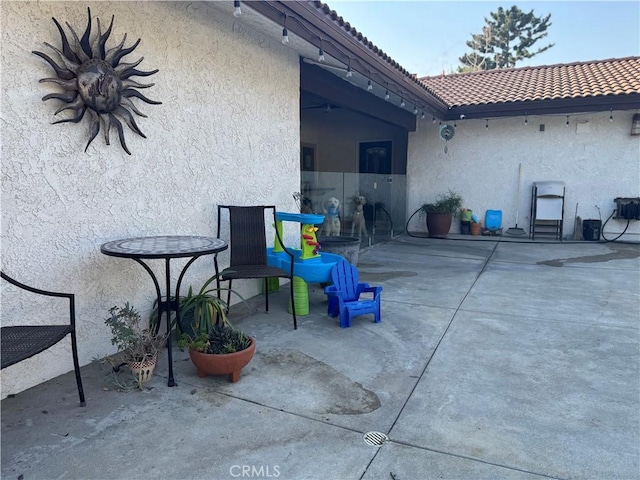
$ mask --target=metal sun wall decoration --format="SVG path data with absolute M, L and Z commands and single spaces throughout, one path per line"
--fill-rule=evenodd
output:
M 64 89 L 64 93 L 52 93 L 44 96 L 42 100 L 58 99 L 65 103 L 55 111 L 55 115 L 66 110 L 75 110 L 75 117 L 56 120 L 53 124 L 69 122 L 79 123 L 88 111 L 90 119 L 90 138 L 85 148 L 85 152 L 102 127 L 106 144 L 110 146 L 109 135 L 112 125 L 117 129 L 121 146 L 131 156 L 125 141 L 122 120 L 128 125 L 130 129 L 142 137 L 147 138 L 139 129 L 131 112 L 146 118 L 132 102 L 131 97 L 135 97 L 149 104 L 157 105 L 162 103 L 148 98 L 135 89 L 152 87 L 155 83 L 141 84 L 129 78 L 135 76 L 151 76 L 160 70 L 140 71 L 135 68 L 143 61 L 144 57 L 133 63 L 121 63 L 121 60 L 138 46 L 140 38 L 129 48 L 124 48 L 127 33 L 117 46 L 106 51 L 105 47 L 113 26 L 114 15 L 107 30 L 102 34 L 99 18 L 97 21 L 97 35 L 91 40 L 91 13 L 88 7 L 88 23 L 81 40 L 69 23 L 65 22 L 71 34 L 71 41 L 57 20 L 51 17 L 60 33 L 62 46 L 62 51 L 45 42 L 44 44 L 58 54 L 59 62 L 39 51 L 32 52 L 47 61 L 59 78 L 42 78 L 39 82 L 51 82 L 59 85 Z

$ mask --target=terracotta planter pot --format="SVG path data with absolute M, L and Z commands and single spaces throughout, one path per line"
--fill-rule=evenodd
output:
M 470 225 L 471 235 L 473 235 L 477 236 L 481 234 L 482 227 L 481 223 L 471 223 Z
M 429 237 L 438 237 L 443 238 L 447 236 L 451 227 L 452 221 L 452 215 L 448 213 L 443 213 L 429 212 L 426 217 L 427 229 L 428 229 Z
M 242 370 L 251 360 L 255 353 L 256 343 L 255 338 L 251 337 L 251 343 L 249 347 L 244 350 L 228 354 L 209 354 L 190 349 L 189 352 L 192 363 L 197 367 L 199 377 L 204 377 L 208 375 L 229 375 L 230 382 L 236 382 L 240 379 Z

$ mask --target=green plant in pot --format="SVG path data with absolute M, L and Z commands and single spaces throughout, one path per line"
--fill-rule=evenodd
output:
M 255 353 L 256 342 L 254 338 L 233 327 L 226 316 L 227 304 L 221 299 L 219 294 L 222 289 L 208 287 L 218 278 L 213 275 L 196 294 L 190 286 L 187 296 L 180 298 L 180 312 L 179 327 L 182 332 L 178 344 L 181 349 L 188 348 L 190 357 L 196 367 L 200 378 L 209 375 L 229 375 L 230 381 L 235 382 L 240 379 L 242 369 L 250 362 Z M 232 292 L 242 298 L 239 294 Z
M 426 203 L 421 206 L 421 213 L 426 215 L 426 220 L 428 232 L 430 237 L 436 237 L 443 238 L 447 236 L 451 226 L 453 217 L 458 213 L 462 205 L 463 201 L 462 197 L 452 190 L 448 190 L 448 193 L 437 195 L 435 203 Z
M 127 302 L 123 307 L 115 306 L 109 309 L 109 316 L 105 320 L 105 324 L 110 328 L 112 335 L 111 342 L 122 352 L 123 360 L 130 368 L 140 388 L 142 388 L 142 384 L 151 378 L 156 365 L 159 350 L 163 348 L 167 338 L 166 334 L 158 334 L 154 324 L 144 326 L 139 312 Z

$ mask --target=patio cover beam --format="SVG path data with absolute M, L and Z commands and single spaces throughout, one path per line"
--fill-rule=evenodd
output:
M 332 74 L 317 66 L 305 64 L 302 60 L 299 65 L 301 70 L 300 79 L 300 89 L 314 94 L 324 98 L 335 104 L 395 125 L 412 132 L 416 130 L 416 116 L 412 113 L 397 107 L 375 96 L 369 94 L 360 88 L 349 83 L 338 79 Z

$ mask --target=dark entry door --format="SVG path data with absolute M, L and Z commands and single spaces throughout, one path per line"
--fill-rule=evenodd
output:
M 367 202 L 364 207 L 364 215 L 371 242 L 380 238 L 387 237 L 392 234 L 391 229 L 392 224 L 388 212 L 393 201 L 392 188 L 392 174 L 393 141 L 373 141 L 359 143 L 359 181 L 360 191 L 365 195 Z
M 359 145 L 359 173 L 363 174 L 367 173 L 378 174 L 391 174 L 392 164 L 392 141 L 379 141 L 377 142 L 361 142 Z

